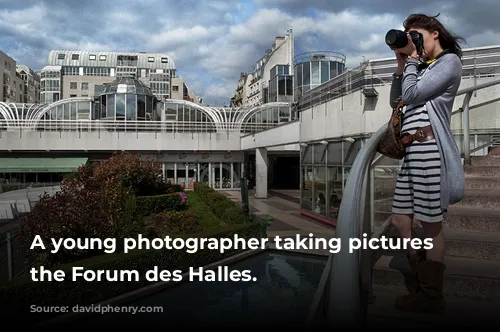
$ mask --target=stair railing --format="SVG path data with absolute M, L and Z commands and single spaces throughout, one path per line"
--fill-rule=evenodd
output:
M 350 254 L 349 249 L 349 239 L 356 238 L 361 238 L 364 232 L 371 238 L 379 237 L 386 233 L 391 226 L 389 218 L 381 227 L 373 232 L 373 211 L 372 196 L 373 184 L 371 180 L 371 172 L 374 166 L 382 159 L 380 155 L 376 156 L 376 149 L 386 129 L 385 124 L 366 142 L 357 155 L 351 169 L 348 177 L 339 211 L 335 237 L 340 239 L 342 247 L 338 253 L 330 255 L 311 307 L 307 321 L 310 326 L 358 328 L 363 326 L 366 321 L 368 306 L 372 298 L 372 282 L 373 266 L 376 261 L 376 253 L 371 250 L 359 250 L 359 254 Z M 479 106 L 468 106 L 474 92 L 486 88 L 500 84 L 500 79 L 460 90 L 456 96 L 465 95 L 461 108 L 451 114 L 462 113 L 463 121 L 463 156 L 465 165 L 470 165 L 471 159 L 471 152 L 470 141 L 470 110 Z M 494 99 L 481 104 L 483 106 L 499 100 Z

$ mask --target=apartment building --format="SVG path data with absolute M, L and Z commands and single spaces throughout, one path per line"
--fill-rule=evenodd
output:
M 14 103 L 21 102 L 22 92 L 24 85 L 23 81 L 19 76 L 16 70 L 16 61 L 5 53 L 0 50 L 0 67 L 1 77 L 0 102 Z
M 153 94 L 161 100 L 170 99 L 185 99 L 185 95 L 190 95 L 183 92 L 186 86 L 183 79 L 176 76 L 176 68 L 173 59 L 166 54 L 137 52 L 105 52 L 89 51 L 53 50 L 49 52 L 48 63 L 41 71 L 41 99 L 45 104 L 68 98 L 77 97 L 93 97 L 95 85 L 109 84 L 119 77 L 135 77 L 151 88 Z
M 22 92 L 22 97 L 19 102 L 32 104 L 33 103 L 40 103 L 40 75 L 33 70 L 27 66 L 22 64 L 16 66 L 16 70 L 18 75 L 22 79 L 24 84 Z
M 294 65 L 293 61 L 294 53 L 294 38 L 292 29 L 288 29 L 285 36 L 277 36 L 271 48 L 266 50 L 264 56 L 256 62 L 255 69 L 252 73 L 241 73 L 237 88 L 235 94 L 231 99 L 231 105 L 249 107 L 256 106 L 270 102 L 292 102 L 294 98 L 293 78 L 294 72 Z

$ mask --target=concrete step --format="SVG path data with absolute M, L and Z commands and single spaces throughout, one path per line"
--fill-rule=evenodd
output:
M 496 155 L 496 156 L 500 155 L 500 147 L 496 147 L 492 148 L 489 152 L 488 155 L 492 156 Z
M 472 156 L 471 159 L 471 164 L 474 166 L 500 166 L 500 155 L 489 155 L 487 156 Z
M 465 297 L 490 300 L 500 300 L 500 261 L 486 260 L 482 260 L 459 257 L 445 256 L 445 262 L 446 268 L 444 279 L 444 295 Z M 405 284 L 405 276 L 408 277 L 410 270 L 405 254 L 400 252 L 382 255 L 374 266 L 373 281 L 375 285 L 391 285 L 395 291 L 404 294 L 407 292 Z
M 489 177 L 496 177 L 496 178 L 500 177 L 500 166 L 470 166 L 466 165 L 465 167 L 464 165 L 464 170 L 466 179 L 470 177 L 480 177 L 484 176 Z
M 465 178 L 465 190 L 487 190 L 491 191 L 496 190 L 500 196 L 500 175 L 493 177 L 484 177 L 486 176 L 478 177 L 473 177 L 469 176 Z
M 412 313 L 407 313 L 397 310 L 394 306 L 396 298 L 400 293 L 388 286 L 374 286 L 373 290 L 374 302 L 368 306 L 368 328 L 397 328 L 404 329 L 408 327 L 415 328 L 457 327 L 490 328 L 498 326 L 500 307 L 500 301 L 487 301 L 470 298 L 451 296 L 445 296 L 446 308 L 443 315 L 435 315 Z
M 490 210 L 491 209 L 500 211 L 500 190 L 493 190 L 489 191 L 483 190 L 466 190 L 466 194 L 462 200 L 453 206 L 459 207 L 476 208 L 486 209 Z
M 460 257 L 500 261 L 500 233 L 479 232 L 455 230 L 445 230 L 446 251 L 446 255 L 456 257 Z M 396 230 L 392 229 L 386 236 L 397 238 L 399 235 Z M 419 237 L 423 239 L 424 238 L 423 229 L 421 228 L 416 228 L 416 232 Z
M 488 210 L 480 208 L 466 208 L 451 206 L 448 214 L 443 223 L 445 230 L 470 231 L 500 233 L 500 211 L 492 209 Z M 377 211 L 375 214 L 375 223 L 376 227 L 380 225 L 391 216 L 391 213 L 386 211 Z

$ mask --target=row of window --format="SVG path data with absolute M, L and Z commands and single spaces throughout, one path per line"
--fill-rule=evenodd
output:
M 87 82 L 82 82 L 81 85 L 81 90 L 88 90 L 89 88 L 89 83 Z M 70 89 L 74 90 L 77 89 L 77 82 L 70 82 Z
M 72 61 L 76 61 L 80 60 L 80 54 L 76 53 L 72 54 L 71 55 L 71 59 Z M 59 60 L 63 60 L 67 57 L 65 53 L 58 53 L 57 59 Z M 90 54 L 88 58 L 88 60 L 92 61 L 96 61 L 98 56 L 94 54 Z M 106 61 L 107 59 L 107 55 L 100 55 L 99 57 L 99 61 Z M 169 62 L 167 57 L 161 57 L 161 63 L 167 63 Z M 148 57 L 148 62 L 153 63 L 155 62 L 155 57 Z

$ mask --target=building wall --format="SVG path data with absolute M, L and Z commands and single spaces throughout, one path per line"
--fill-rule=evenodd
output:
M 305 142 L 374 132 L 388 122 L 391 112 L 389 102 L 390 84 L 375 87 L 379 94 L 377 98 L 365 97 L 360 90 L 305 110 L 300 113 L 300 140 Z M 471 129 L 478 131 L 498 130 L 500 126 L 500 105 L 497 101 L 474 109 L 470 111 Z M 500 94 L 500 85 L 481 90 L 474 94 L 470 102 L 471 107 L 497 98 Z M 495 80 L 495 76 L 490 78 L 462 79 L 461 89 Z M 457 114 L 452 117 L 452 130 L 463 130 L 461 115 Z M 462 105 L 464 96 L 459 96 L 455 99 L 454 110 L 458 110 Z
M 24 82 L 22 103 L 40 103 L 40 78 L 39 74 L 35 72 L 26 65 L 17 65 L 16 71 L 23 80 Z
M 246 77 L 240 77 L 235 96 L 241 91 L 241 105 L 244 107 L 250 107 L 260 105 L 264 102 L 263 90 L 268 87 L 268 82 L 270 78 L 270 72 L 273 67 L 277 65 L 290 65 L 290 74 L 293 75 L 294 38 L 292 30 L 288 30 L 286 36 L 282 37 L 280 36 L 275 38 L 275 41 L 271 49 L 267 50 L 265 55 L 257 61 L 255 70 L 253 73 L 249 73 Z M 242 89 L 238 90 L 242 78 L 244 81 Z
M 59 94 L 59 99 L 87 96 L 93 97 L 93 86 L 111 82 L 119 76 L 133 76 L 140 80 L 150 87 L 154 94 L 160 99 L 184 99 L 183 86 L 176 77 L 176 69 L 173 60 L 168 56 L 164 54 L 103 52 L 52 50 L 49 54 L 47 66 L 41 72 L 53 71 L 60 67 L 61 80 Z M 137 57 L 137 61 L 124 62 L 116 59 L 122 56 L 128 56 Z M 54 91 L 42 92 L 42 102 L 52 102 L 51 98 L 43 95 L 56 92 Z M 179 87 L 178 93 L 173 91 L 174 79 Z M 88 83 L 88 90 L 82 90 L 81 83 Z M 71 89 L 71 82 L 77 83 L 76 89 Z
M 18 103 L 23 101 L 24 82 L 17 72 L 16 69 L 16 61 L 0 50 L 0 87 L 0 101 L 7 102 L 11 102 Z

